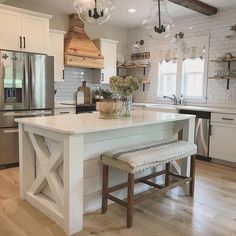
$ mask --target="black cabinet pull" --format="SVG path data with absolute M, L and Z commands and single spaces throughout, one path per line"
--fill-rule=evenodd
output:
M 23 37 L 24 45 L 24 50 L 26 47 L 26 41 L 25 37 Z
M 22 48 L 22 36 L 20 36 L 20 48 Z
M 70 112 L 60 112 L 60 114 L 70 114 Z
M 222 120 L 230 121 L 234 121 L 234 119 L 232 118 L 222 118 Z

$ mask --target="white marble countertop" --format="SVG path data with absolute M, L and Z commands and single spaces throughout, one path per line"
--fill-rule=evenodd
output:
M 196 116 L 179 114 L 169 113 L 164 113 L 153 111 L 133 111 L 132 116 L 128 118 L 110 119 L 99 119 L 99 114 L 98 112 L 73 115 L 61 116 L 36 117 L 28 118 L 22 118 L 16 119 L 16 122 L 53 131 L 66 134 L 79 134 L 96 132 L 110 130 L 133 127 L 155 124 L 176 121 L 181 120 L 194 119 Z
M 155 109 L 161 108 L 179 110 L 183 109 L 186 110 L 202 111 L 218 113 L 232 114 L 236 114 L 236 108 L 228 108 L 218 107 L 202 106 L 198 106 L 180 105 L 163 104 L 145 103 L 133 103 L 134 106 L 138 106 L 143 107 Z

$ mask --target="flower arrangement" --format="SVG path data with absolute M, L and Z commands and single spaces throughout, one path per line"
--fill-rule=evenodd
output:
M 139 83 L 137 79 L 131 76 L 122 77 L 116 76 L 114 76 L 110 78 L 110 88 L 116 92 L 121 96 L 121 100 L 123 103 L 120 113 L 120 116 L 128 117 L 131 116 L 132 104 L 132 94 L 139 89 Z
M 139 84 L 137 79 L 131 76 L 127 76 L 123 78 L 118 76 L 112 76 L 110 79 L 110 88 L 121 95 L 122 96 L 128 96 L 133 95 L 131 94 L 139 89 Z

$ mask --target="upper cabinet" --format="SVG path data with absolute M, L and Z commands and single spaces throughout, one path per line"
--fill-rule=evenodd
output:
M 64 36 L 66 32 L 64 31 L 54 30 L 50 30 L 50 35 L 49 54 L 50 56 L 54 56 L 54 81 L 57 82 L 64 82 Z
M 21 29 L 20 18 L 21 18 L 19 14 L 12 12 L 4 11 L 0 9 L 0 30 L 1 34 L 0 39 L 0 48 L 3 49 L 16 50 L 20 50 L 20 41 Z
M 0 31 L 2 32 L 0 38 L 0 49 L 22 51 L 46 54 L 48 53 L 49 43 L 49 20 L 51 16 L 16 8 L 3 5 L 0 4 Z
M 101 83 L 105 84 L 109 84 L 110 77 L 115 76 L 116 74 L 116 64 L 117 50 L 117 46 L 118 42 L 116 41 L 105 39 L 101 38 L 103 39 L 95 40 L 95 42 L 96 44 L 101 51 L 101 53 L 104 58 L 104 69 L 101 70 Z
M 21 33 L 23 37 L 23 49 L 28 52 L 43 53 L 47 54 L 48 53 L 49 43 L 49 20 L 39 17 L 30 16 L 26 15 L 22 15 L 21 20 L 22 33 Z

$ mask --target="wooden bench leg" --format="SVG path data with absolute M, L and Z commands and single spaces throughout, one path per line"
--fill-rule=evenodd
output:
M 190 181 L 190 185 L 189 188 L 190 186 L 189 192 L 190 190 L 190 196 L 194 196 L 195 180 L 195 156 L 191 156 L 191 162 L 190 173 L 190 177 L 193 179 Z
M 170 163 L 166 163 L 166 168 L 165 181 L 165 186 L 168 186 L 169 184 L 169 178 L 170 180 L 169 175 L 168 173 L 170 172 Z
M 128 186 L 127 207 L 127 227 L 130 228 L 133 226 L 133 217 L 134 205 L 133 201 L 134 193 L 134 174 L 129 173 L 128 176 Z
M 105 165 L 103 165 L 103 174 L 102 191 L 102 214 L 103 214 L 107 212 L 108 200 L 107 196 L 108 192 L 108 186 L 109 170 L 109 166 Z

